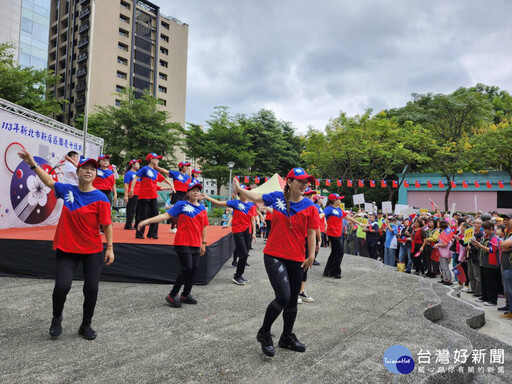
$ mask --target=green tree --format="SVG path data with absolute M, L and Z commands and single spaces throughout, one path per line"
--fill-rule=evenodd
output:
M 161 103 L 153 96 L 147 92 L 143 94 L 142 98 L 136 98 L 132 88 L 127 88 L 118 94 L 120 99 L 120 106 L 97 107 L 97 111 L 89 115 L 88 122 L 88 132 L 103 138 L 105 142 L 104 152 L 112 155 L 111 162 L 118 164 L 127 164 L 130 158 L 144 158 L 150 151 L 164 156 L 162 167 L 170 167 L 171 162 L 175 161 L 173 149 L 181 144 L 180 134 L 184 131 L 179 123 L 170 122 L 170 113 L 158 107 Z M 83 115 L 74 123 L 78 127 L 83 127 Z
M 297 135 L 291 123 L 278 120 L 273 111 L 263 109 L 249 117 L 245 115 L 238 115 L 236 118 L 237 122 L 243 127 L 246 133 L 250 138 L 250 144 L 249 149 L 254 155 L 253 161 L 251 165 L 251 173 L 260 176 L 270 176 L 277 172 L 282 176 L 286 175 L 291 168 L 296 167 L 301 167 L 303 162 L 300 156 L 302 149 L 301 137 Z
M 194 124 L 190 124 L 186 130 L 185 141 L 185 153 L 189 156 L 196 159 L 201 165 L 203 169 L 203 177 L 208 178 L 215 179 L 217 183 L 217 194 L 220 194 L 220 189 L 222 185 L 227 185 L 229 181 L 229 173 L 228 162 L 235 162 L 233 174 L 247 174 L 248 169 L 253 163 L 254 155 L 250 149 L 250 136 L 246 134 L 244 127 L 234 117 L 230 115 L 227 106 L 216 107 L 210 118 L 207 122 L 208 127 L 205 131 L 201 126 Z
M 18 105 L 47 116 L 62 114 L 62 106 L 63 100 L 56 100 L 53 94 L 47 89 L 57 83 L 58 78 L 51 72 L 47 70 L 39 70 L 32 67 L 24 68 L 20 66 L 15 62 L 13 53 L 14 45 L 9 43 L 0 43 L 0 97 Z
M 403 125 L 408 121 L 423 126 L 422 134 L 424 146 L 422 150 L 431 160 L 428 170 L 441 173 L 446 180 L 447 189 L 445 195 L 445 210 L 448 210 L 448 200 L 451 189 L 451 183 L 454 179 L 456 174 L 472 168 L 475 160 L 472 156 L 470 139 L 483 127 L 489 126 L 492 122 L 495 114 L 494 109 L 489 97 L 481 91 L 469 88 L 460 88 L 449 95 L 428 93 L 423 95 L 413 94 L 413 101 L 409 102 L 404 108 L 388 111 L 395 120 Z

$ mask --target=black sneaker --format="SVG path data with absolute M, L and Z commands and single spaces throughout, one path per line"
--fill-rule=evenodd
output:
M 332 276 L 336 279 L 341 279 L 342 278 L 341 274 L 336 274 L 338 275 L 334 275 Z
M 62 328 L 61 324 L 62 320 L 62 316 L 61 316 L 57 318 L 53 317 L 49 331 L 50 336 L 55 337 L 59 337 L 62 332 Z
M 97 336 L 96 332 L 90 327 L 92 326 L 87 326 L 81 325 L 78 331 L 78 334 L 82 335 L 84 339 L 89 340 L 94 340 Z
M 509 308 L 507 306 L 503 306 L 496 309 L 499 311 L 508 311 Z
M 283 348 L 287 348 L 292 350 L 294 351 L 303 352 L 306 350 L 306 346 L 298 340 L 295 334 L 293 333 L 289 334 L 285 334 L 283 333 L 280 338 L 278 343 L 279 347 Z
M 250 264 L 246 262 L 245 265 L 246 267 L 250 267 Z
M 235 275 L 232 279 L 233 282 L 238 285 L 245 285 L 246 283 L 242 277 L 241 276 L 237 276 Z
M 478 298 L 482 296 L 483 295 L 475 293 L 474 295 L 473 293 L 473 296 Z
M 261 343 L 262 352 L 266 355 L 270 357 L 274 356 L 275 354 L 275 350 L 272 338 L 270 331 L 263 331 L 259 330 L 257 334 L 257 341 Z
M 237 268 L 237 261 L 233 261 L 230 266 L 230 267 L 235 268 Z
M 181 308 L 182 306 L 180 299 L 176 296 L 171 296 L 169 293 L 165 298 L 166 302 L 172 307 L 177 308 Z
M 318 262 L 319 261 L 314 260 L 313 265 L 318 266 L 322 264 Z
M 241 275 L 242 280 L 247 283 L 249 280 L 242 276 Z
M 197 304 L 198 302 L 197 300 L 193 298 L 190 294 L 186 294 L 188 295 L 182 295 L 179 297 L 179 301 L 182 303 L 189 304 Z

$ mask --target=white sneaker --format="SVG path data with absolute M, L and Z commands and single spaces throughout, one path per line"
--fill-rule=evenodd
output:
M 301 298 L 302 297 L 298 297 L 297 302 L 298 304 L 302 304 L 303 302 Z
M 490 302 L 485 302 L 484 305 L 487 306 L 496 306 L 497 304 Z
M 461 289 L 461 292 L 470 292 L 470 289 L 467 287 L 465 287 Z
M 177 232 L 177 228 L 173 228 L 175 229 L 170 229 L 171 234 L 172 233 L 176 233 Z
M 299 294 L 299 299 L 300 299 L 304 302 L 314 302 L 314 299 L 312 297 L 308 296 L 306 292 L 305 291 Z

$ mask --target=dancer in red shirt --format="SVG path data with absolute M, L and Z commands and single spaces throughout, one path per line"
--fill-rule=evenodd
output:
M 109 168 L 110 164 L 110 155 L 100 155 L 98 158 L 98 165 L 97 176 L 93 181 L 92 186 L 97 189 L 104 193 L 107 197 L 111 205 L 113 204 L 113 201 L 117 200 L 117 192 L 115 186 L 115 181 L 114 172 Z M 112 192 L 113 194 L 113 200 L 112 197 Z
M 157 182 L 166 182 L 173 190 L 173 185 L 159 173 L 156 169 L 162 156 L 159 156 L 154 153 L 149 153 L 146 157 L 148 165 L 138 170 L 136 177 L 132 180 L 129 194 L 129 198 L 133 197 L 137 181 L 140 179 L 139 196 L 137 204 L 137 211 L 135 227 L 137 228 L 136 234 L 136 238 L 140 239 L 144 239 L 144 229 L 140 230 L 138 225 L 141 220 L 158 215 L 157 190 Z M 158 239 L 158 222 L 154 222 L 149 228 L 147 236 L 149 238 Z
M 238 258 L 237 269 L 232 280 L 236 285 L 245 285 L 248 280 L 243 277 L 246 265 L 247 258 L 252 241 L 256 240 L 255 219 L 255 213 L 256 208 L 254 203 L 249 201 L 248 198 L 242 195 L 239 200 L 220 201 L 204 194 L 201 197 L 217 205 L 233 208 L 233 215 L 231 223 L 233 236 L 235 241 L 235 252 Z M 246 189 L 251 189 L 242 184 L 241 188 Z
M 78 186 L 57 182 L 37 164 L 31 154 L 23 150 L 19 155 L 32 169 L 46 186 L 54 191 L 56 197 L 64 200 L 61 216 L 55 234 L 53 247 L 56 251 L 56 279 L 52 297 L 53 305 L 53 317 L 50 328 L 50 336 L 57 337 L 62 333 L 62 314 L 67 295 L 71 287 L 74 273 L 79 263 L 82 263 L 84 275 L 84 285 L 83 289 L 84 299 L 82 324 L 79 329 L 78 333 L 88 340 L 96 339 L 96 332 L 90 327 L 97 299 L 100 274 L 103 260 L 108 266 L 114 261 L 113 242 L 111 219 L 111 209 L 107 196 L 92 186 L 98 166 L 96 159 L 81 158 L 76 165 L 79 182 Z M 103 258 L 103 243 L 99 230 L 99 225 L 103 225 L 107 244 L 107 248 Z
M 132 181 L 136 177 L 136 173 L 140 168 L 141 159 L 132 159 L 128 164 L 124 178 L 124 201 L 126 204 L 126 220 L 124 228 L 125 230 L 129 230 L 136 229 L 131 226 L 136 213 L 137 204 L 139 196 L 140 183 L 140 179 L 138 179 L 133 192 L 133 196 L 129 199 L 129 193 Z
M 267 307 L 262 327 L 258 330 L 257 339 L 261 344 L 263 353 L 268 356 L 274 356 L 275 352 L 273 341 L 270 331 L 273 323 L 282 312 L 284 321 L 283 332 L 279 341 L 279 346 L 301 352 L 306 351 L 306 346 L 298 340 L 293 332 L 293 328 L 297 313 L 297 300 L 302 282 L 303 272 L 313 265 L 315 255 L 316 233 L 318 226 L 318 211 L 311 200 L 304 198 L 303 195 L 309 183 L 314 183 L 315 179 L 301 168 L 294 168 L 287 174 L 284 192 L 275 192 L 263 195 L 250 191 L 241 188 L 236 177 L 233 181 L 237 192 L 253 201 L 273 208 L 272 230 L 264 249 L 264 263 L 270 281 L 275 293 L 275 298 Z M 305 258 L 305 237 L 308 237 L 308 257 Z
M 208 225 L 208 218 L 204 205 L 199 202 L 202 186 L 198 181 L 190 183 L 184 200 L 179 201 L 171 208 L 167 212 L 152 218 L 141 221 L 138 226 L 139 231 L 145 225 L 160 222 L 174 217 L 178 219 L 178 230 L 174 239 L 174 246 L 179 256 L 181 267 L 181 273 L 177 278 L 175 283 L 170 293 L 166 296 L 166 300 L 169 305 L 176 308 L 180 308 L 182 303 L 191 304 L 197 304 L 197 300 L 190 295 L 200 256 L 204 255 L 206 251 L 206 228 Z M 185 286 L 179 299 L 178 294 L 183 284 Z

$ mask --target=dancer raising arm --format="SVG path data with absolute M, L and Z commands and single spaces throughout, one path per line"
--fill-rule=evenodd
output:
M 83 318 L 78 333 L 88 340 L 96 339 L 96 332 L 90 327 L 97 299 L 100 274 L 103 260 L 108 266 L 114 261 L 113 242 L 110 203 L 105 194 L 93 187 L 92 183 L 96 176 L 98 165 L 96 159 L 81 158 L 76 165 L 79 182 L 78 186 L 56 182 L 35 161 L 31 154 L 24 150 L 17 154 L 36 172 L 39 178 L 46 186 L 54 191 L 56 197 L 64 199 L 64 204 L 59 222 L 55 234 L 53 247 L 56 251 L 56 276 L 52 299 L 53 303 L 53 317 L 49 332 L 52 337 L 58 337 L 62 331 L 62 314 L 67 295 L 71 287 L 73 276 L 78 264 L 82 262 L 84 278 L 83 295 L 84 293 Z M 107 248 L 103 258 L 103 241 L 98 229 L 102 224 L 107 242 Z M 67 157 L 68 162 L 73 160 Z
M 147 219 L 141 221 L 138 226 L 139 231 L 145 225 L 156 223 L 176 217 L 179 225 L 174 241 L 174 246 L 178 254 L 181 266 L 181 273 L 176 279 L 174 286 L 170 292 L 166 297 L 166 301 L 171 307 L 180 308 L 182 303 L 191 304 L 197 304 L 197 300 L 193 298 L 190 294 L 199 261 L 199 256 L 205 255 L 206 249 L 206 228 L 208 225 L 208 218 L 204 205 L 199 202 L 200 194 L 201 196 L 202 185 L 196 181 L 189 184 L 185 198 L 189 200 L 183 200 L 176 202 L 173 207 L 163 214 Z M 177 296 L 183 284 L 184 290 L 180 297 Z
M 201 197 L 217 205 L 229 207 L 234 209 L 231 224 L 236 247 L 235 251 L 238 257 L 237 269 L 232 280 L 236 285 L 245 285 L 247 281 L 243 276 L 250 247 L 251 247 L 252 240 L 256 240 L 256 228 L 254 212 L 256 208 L 254 203 L 249 201 L 247 197 L 239 194 L 241 200 L 220 201 L 204 194 Z M 249 188 L 244 185 L 240 185 L 245 190 Z M 252 226 L 252 235 L 249 231 Z
M 233 182 L 237 192 L 255 202 L 263 203 L 273 209 L 272 229 L 264 249 L 264 263 L 271 284 L 275 292 L 275 298 L 268 306 L 265 313 L 263 324 L 257 334 L 257 339 L 261 344 L 263 353 L 268 356 L 274 356 L 275 351 L 271 333 L 271 326 L 279 315 L 283 312 L 284 327 L 279 342 L 280 347 L 302 352 L 306 351 L 306 346 L 298 340 L 293 332 L 293 328 L 297 313 L 297 300 L 302 282 L 303 272 L 312 265 L 315 257 L 316 235 L 319 219 L 318 211 L 311 200 L 304 198 L 303 194 L 310 183 L 314 183 L 315 178 L 307 173 L 301 168 L 294 168 L 288 173 L 285 182 L 284 192 L 279 191 L 263 195 L 241 188 L 236 177 Z M 308 237 L 308 256 L 305 260 L 305 237 Z

